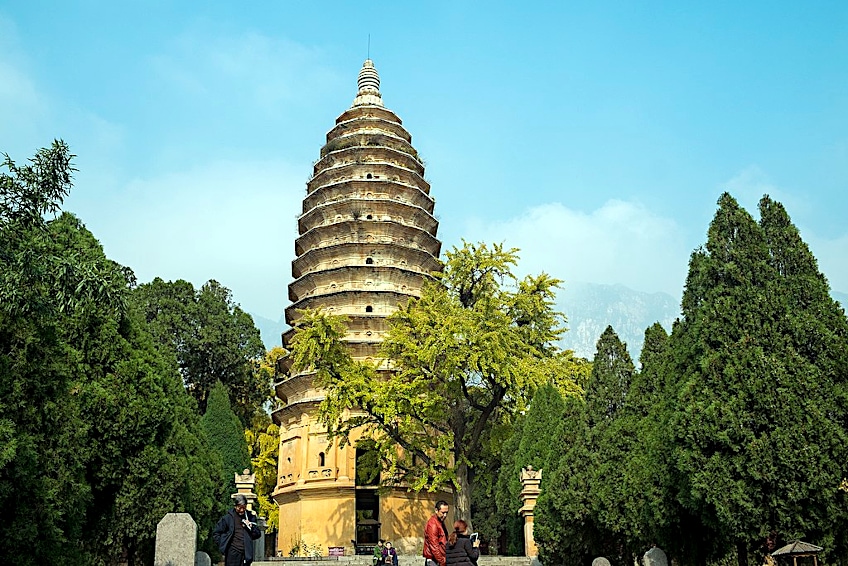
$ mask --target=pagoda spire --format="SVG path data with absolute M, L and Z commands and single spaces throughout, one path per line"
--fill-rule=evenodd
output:
M 381 95 L 379 90 L 380 82 L 379 75 L 371 59 L 366 59 L 358 76 L 358 92 L 352 106 L 375 105 L 383 107 Z

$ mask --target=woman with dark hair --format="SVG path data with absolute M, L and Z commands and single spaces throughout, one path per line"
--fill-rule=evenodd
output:
M 383 563 L 387 566 L 398 566 L 398 556 L 396 551 L 393 547 L 391 541 L 386 541 L 384 547 L 382 551 L 382 559 Z
M 463 520 L 457 520 L 454 524 L 454 531 L 449 535 L 446 548 L 446 562 L 447 566 L 476 566 L 479 555 L 479 540 L 471 541 L 468 532 L 468 524 Z

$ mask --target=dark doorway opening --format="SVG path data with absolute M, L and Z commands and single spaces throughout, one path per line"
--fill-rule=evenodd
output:
M 378 543 L 380 536 L 379 505 L 379 496 L 375 488 L 357 488 L 355 496 L 356 512 L 356 548 L 357 554 L 373 552 L 374 546 Z

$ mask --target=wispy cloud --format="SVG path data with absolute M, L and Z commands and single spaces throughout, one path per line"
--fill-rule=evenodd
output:
M 44 102 L 33 81 L 9 61 L 0 60 L 0 106 L 6 118 L 10 118 L 22 111 L 29 114 L 34 110 L 38 110 L 44 106 Z
M 768 174 L 757 165 L 753 164 L 744 168 L 730 179 L 721 185 L 720 189 L 729 193 L 754 217 L 758 219 L 758 204 L 763 195 L 768 195 L 774 200 L 782 203 L 788 210 L 793 211 L 797 214 L 809 212 L 806 200 L 798 197 L 794 193 L 775 184 L 770 178 Z
M 680 227 L 671 219 L 660 217 L 639 203 L 611 200 L 596 210 L 587 213 L 569 208 L 560 203 L 551 203 L 529 209 L 519 216 L 499 222 L 472 221 L 466 231 L 466 240 L 502 241 L 521 250 L 521 269 L 524 273 L 545 271 L 568 282 L 575 281 L 625 285 L 636 290 L 651 292 L 662 291 L 678 297 L 682 292 L 690 251 L 685 245 Z
M 214 278 L 233 290 L 235 300 L 247 310 L 276 320 L 288 302 L 286 286 L 290 279 L 297 219 L 303 199 L 305 172 L 303 164 L 293 166 L 282 160 L 199 159 L 186 166 L 135 178 L 125 151 L 137 132 L 103 118 L 94 109 L 72 106 L 44 95 L 35 80 L 26 73 L 26 61 L 17 46 L 14 23 L 0 18 L 0 149 L 23 161 L 55 137 L 64 137 L 78 156 L 76 182 L 64 208 L 77 214 L 100 241 L 109 257 L 132 268 L 142 283 L 156 277 L 188 280 L 197 285 Z M 165 91 L 180 90 L 182 100 L 193 100 L 183 94 L 196 94 L 222 106 L 222 118 L 236 107 L 252 113 L 287 112 L 284 102 L 302 94 L 303 85 L 332 84 L 336 77 L 318 62 L 321 53 L 288 41 L 247 33 L 231 37 L 205 38 L 198 33 L 181 35 L 165 53 L 154 57 L 154 67 Z
M 77 213 L 102 242 L 109 257 L 132 268 L 142 283 L 158 276 L 167 279 L 186 279 L 198 286 L 210 279 L 216 279 L 233 291 L 235 300 L 245 309 L 275 320 L 287 303 L 286 285 L 290 278 L 290 262 L 293 258 L 297 216 L 303 196 L 302 172 L 282 162 L 213 162 L 203 166 L 158 177 L 137 179 L 113 191 L 77 189 L 69 202 L 69 209 Z M 102 214 L 103 208 L 112 211 L 109 215 Z
M 13 22 L 0 16 L 0 151 L 9 153 L 16 161 L 22 161 L 32 156 L 38 148 L 48 146 L 54 138 L 62 138 L 69 143 L 72 152 L 78 156 L 75 163 L 80 170 L 94 176 L 116 167 L 114 157 L 121 152 L 126 134 L 123 126 L 106 120 L 92 109 L 83 107 L 49 94 L 51 88 L 40 83 L 29 71 L 30 66 L 35 67 L 21 48 L 19 35 Z
M 232 104 L 235 99 L 241 105 L 249 105 L 251 110 L 272 113 L 284 111 L 283 103 L 297 98 L 308 99 L 307 93 L 340 84 L 341 78 L 322 63 L 323 55 L 319 49 L 306 47 L 290 40 L 270 37 L 254 32 L 248 32 L 227 36 L 194 30 L 184 33 L 165 46 L 165 51 L 151 58 L 154 71 L 167 87 L 178 89 L 183 93 L 215 103 L 220 102 Z
M 15 154 L 22 152 L 27 156 L 32 154 L 28 149 L 28 144 L 35 143 L 48 118 L 50 104 L 26 69 L 28 59 L 20 52 L 17 30 L 13 22 L 0 16 L 0 144 L 0 151 Z

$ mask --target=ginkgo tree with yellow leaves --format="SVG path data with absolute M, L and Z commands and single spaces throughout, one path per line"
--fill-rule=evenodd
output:
M 267 518 L 268 530 L 279 530 L 279 506 L 270 498 L 276 483 L 276 477 L 279 446 L 279 427 L 270 421 L 270 416 L 257 414 L 254 418 L 253 426 L 245 431 L 245 438 L 250 454 L 250 459 L 256 482 L 254 488 L 257 495 L 257 501 L 259 508 L 259 514 Z
M 272 422 L 271 418 L 265 410 L 260 410 L 255 413 L 252 419 L 250 428 L 245 429 L 244 433 L 256 482 L 254 489 L 257 495 L 257 500 L 260 515 L 267 518 L 267 526 L 269 531 L 279 530 L 279 507 L 273 500 L 271 496 L 276 485 L 280 436 L 279 427 Z M 256 371 L 266 374 L 268 382 L 272 381 L 278 359 L 287 355 L 288 351 L 280 346 L 274 346 L 258 361 Z
M 465 242 L 447 253 L 443 271 L 425 283 L 420 298 L 411 300 L 389 318 L 389 328 L 383 343 L 383 360 L 374 365 L 352 359 L 342 340 L 346 332 L 345 319 L 318 311 L 304 311 L 296 324 L 297 332 L 292 342 L 293 372 L 314 371 L 316 383 L 327 391 L 319 412 L 331 438 L 339 438 L 343 444 L 353 440 L 375 453 L 383 484 L 407 485 L 414 490 L 453 489 L 457 516 L 471 519 L 469 473 L 497 428 L 510 425 L 514 416 L 525 409 L 538 385 L 551 380 L 562 390 L 579 392 L 578 375 L 583 368 L 570 351 L 561 351 L 556 342 L 564 331 L 565 317 L 554 309 L 555 291 L 561 282 L 544 273 L 519 279 L 513 272 L 518 260 L 518 250 Z

